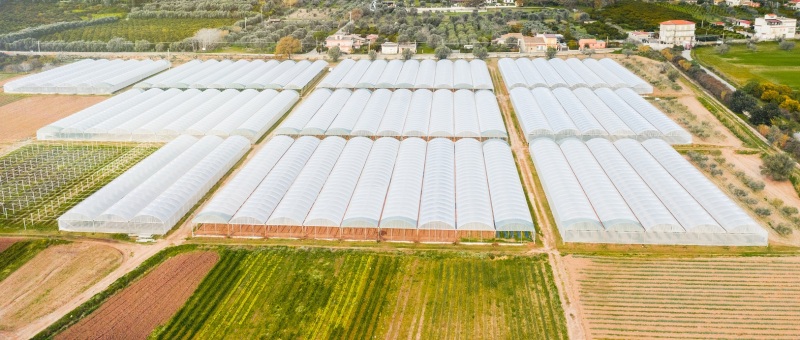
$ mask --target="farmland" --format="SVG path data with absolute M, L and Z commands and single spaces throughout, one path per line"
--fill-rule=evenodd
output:
M 146 338 L 156 326 L 168 320 L 185 302 L 218 260 L 218 255 L 214 252 L 193 252 L 176 256 L 164 262 L 140 280 L 110 298 L 98 309 L 81 321 L 54 338 L 59 339 L 96 338 L 112 337 L 133 338 Z
M 7 94 L 0 92 L 0 114 L 0 121 L 5 123 L 0 125 L 0 143 L 15 141 L 34 136 L 38 129 L 59 119 L 98 103 L 107 98 L 99 96 L 57 96 L 33 95 Z
M 712 47 L 703 47 L 694 49 L 692 53 L 695 58 L 704 65 L 722 74 L 726 79 L 735 83 L 740 86 L 744 85 L 749 79 L 756 79 L 790 86 L 796 90 L 800 90 L 800 65 L 796 62 L 800 56 L 800 48 L 789 51 L 780 50 L 777 43 L 759 43 L 755 52 L 748 49 L 745 44 L 732 45 L 729 52 L 724 55 L 717 54 Z
M 585 326 L 590 338 L 622 339 L 643 338 L 741 338 L 784 339 L 796 338 L 800 328 L 796 321 L 800 307 L 800 258 L 794 257 L 685 258 L 640 257 L 588 257 L 571 255 L 564 258 L 572 280 L 576 282 Z
M 2 281 L 44 249 L 52 245 L 66 243 L 65 241 L 42 239 L 34 240 L 0 239 L 0 281 Z
M 148 145 L 110 145 L 63 143 L 34 143 L 22 147 L 0 158 L 0 230 L 28 228 L 49 229 L 56 229 L 55 218 L 79 202 L 154 151 L 157 147 Z
M 201 28 L 210 28 L 226 26 L 234 23 L 236 19 L 226 18 L 214 19 L 126 19 L 107 24 L 90 26 L 72 29 L 52 34 L 42 37 L 42 41 L 80 41 L 108 41 L 114 38 L 122 38 L 129 41 L 146 40 L 153 43 L 162 42 L 175 42 L 191 36 Z
M 401 338 L 489 338 L 562 339 L 567 337 L 564 316 L 546 256 L 526 257 L 491 257 L 487 254 L 437 253 L 377 253 L 362 251 L 292 249 L 274 247 L 254 250 L 232 249 L 221 250 L 221 260 L 181 310 L 164 326 L 153 334 L 159 338 L 193 337 L 198 338 Z

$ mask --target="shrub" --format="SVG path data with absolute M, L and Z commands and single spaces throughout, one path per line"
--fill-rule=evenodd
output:
M 779 225 L 770 225 L 773 230 L 777 233 L 782 236 L 786 236 L 792 234 L 792 229 L 784 224 L 782 223 L 777 224 Z
M 758 215 L 763 217 L 770 216 L 772 211 L 767 208 L 762 207 L 758 207 L 754 209 L 754 212 Z
M 782 50 L 786 51 L 790 51 L 794 49 L 795 45 L 795 43 L 790 41 L 784 40 L 779 43 L 779 48 Z
M 787 181 L 795 167 L 795 162 L 790 156 L 784 153 L 777 153 L 772 155 L 766 154 L 762 156 L 763 164 L 761 167 L 761 173 L 777 181 Z
M 795 215 L 798 213 L 798 208 L 790 206 L 785 206 L 781 208 L 781 213 L 786 216 L 790 216 Z

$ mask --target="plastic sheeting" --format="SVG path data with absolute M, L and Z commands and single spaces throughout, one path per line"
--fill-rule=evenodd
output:
M 513 59 L 507 58 L 501 58 L 498 63 L 500 71 L 509 90 L 518 87 L 525 87 L 529 88 L 544 87 L 552 88 L 565 87 L 572 89 L 585 87 L 590 89 L 605 88 L 617 89 L 622 88 L 628 88 L 639 94 L 653 93 L 653 87 L 630 71 L 613 60 L 606 58 L 599 61 L 588 57 L 582 61 L 576 58 L 569 58 L 565 60 L 556 58 L 548 60 L 541 58 L 532 59 L 524 58 Z
M 165 60 L 125 60 L 85 59 L 77 62 L 4 83 L 4 92 L 9 93 L 73 94 L 111 94 L 153 75 L 169 68 L 171 64 Z
M 272 60 L 266 62 L 261 60 L 248 61 L 243 59 L 235 62 L 228 60 L 211 60 L 204 61 L 194 60 L 174 68 L 157 76 L 134 85 L 138 88 L 153 88 L 242 89 L 246 88 L 255 89 L 282 89 L 303 90 L 328 66 L 327 62 L 319 60 L 314 62 L 306 61 L 295 62 L 290 60 L 280 62 Z
M 391 89 L 405 88 L 410 89 L 449 89 L 494 90 L 486 62 L 480 60 L 469 61 L 460 59 L 454 61 L 445 59 L 437 61 L 429 60 L 408 60 L 404 61 L 398 60 L 377 60 L 373 61 L 365 60 L 354 61 L 350 59 L 345 59 L 320 81 L 318 88 L 359 88 L 374 89 L 378 88 Z

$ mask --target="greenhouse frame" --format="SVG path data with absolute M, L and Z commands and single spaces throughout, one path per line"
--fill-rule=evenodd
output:
M 444 89 L 434 90 L 420 89 L 416 90 L 398 89 L 391 91 L 387 89 L 378 89 L 371 92 L 365 88 L 352 91 L 348 89 L 317 89 L 308 96 L 282 123 L 275 131 L 276 134 L 299 136 L 305 135 L 318 136 L 346 136 L 391 137 L 403 138 L 408 137 L 434 138 L 439 137 L 456 139 L 465 138 L 490 139 L 494 138 L 507 139 L 508 136 L 496 97 L 491 91 L 482 90 L 474 91 L 464 89 L 453 91 Z
M 575 58 L 562 59 L 554 58 L 547 60 L 543 58 L 530 59 L 526 58 L 513 59 L 509 58 L 503 58 L 497 63 L 508 90 L 521 87 L 531 89 L 541 87 L 553 89 L 563 87 L 571 89 L 584 88 L 594 89 L 603 88 L 617 89 L 622 88 L 628 88 L 639 94 L 648 94 L 653 93 L 653 87 L 648 83 L 612 59 L 606 58 L 599 60 L 588 58 L 582 60 Z
M 378 59 L 374 61 L 345 59 L 335 66 L 331 72 L 320 81 L 316 88 L 341 89 L 353 89 L 357 88 L 372 89 L 450 89 L 493 90 L 493 84 L 486 64 L 483 60 L 477 59 L 469 61 L 461 59 L 453 60 L 446 59 L 437 61 L 429 60 L 408 60 L 404 61 L 398 60 L 387 61 Z
M 249 150 L 250 144 L 245 137 L 236 136 L 225 139 L 215 136 L 207 136 L 200 139 L 186 135 L 182 135 L 158 150 L 58 218 L 59 230 L 77 232 L 123 233 L 145 235 L 162 235 L 167 233 L 239 160 Z
M 141 80 L 168 69 L 171 64 L 165 60 L 128 60 L 84 59 L 76 62 L 7 82 L 4 86 L 4 92 L 9 93 L 40 94 L 67 94 L 90 95 L 110 95 Z
M 37 131 L 37 138 L 41 140 L 81 140 L 163 142 L 169 141 L 182 134 L 188 134 L 196 136 L 213 135 L 224 137 L 236 135 L 246 137 L 254 144 L 281 118 L 290 110 L 299 99 L 299 94 L 295 91 L 289 90 L 278 92 L 274 90 L 257 91 L 250 89 L 240 91 L 231 89 L 220 91 L 215 89 L 205 90 L 192 89 L 182 90 L 173 88 L 168 90 L 156 89 L 143 90 L 133 89 L 47 125 Z
M 653 139 L 641 142 L 631 139 L 623 139 L 613 142 L 599 137 L 585 142 L 575 138 L 564 139 L 559 143 L 547 138 L 538 138 L 530 144 L 531 157 L 538 173 L 561 237 L 567 242 L 638 244 L 744 246 L 767 246 L 767 232 L 753 219 L 663 140 Z
M 489 239 L 497 237 L 533 238 L 534 225 L 509 145 L 504 140 L 494 139 L 483 142 L 469 138 L 453 141 L 442 137 L 427 141 L 413 137 L 405 139 L 352 137 L 349 141 L 336 136 L 319 139 L 312 136 L 292 137 L 279 135 L 268 141 L 232 179 L 216 193 L 194 218 L 195 234 L 243 237 L 272 237 L 450 242 L 461 239 Z

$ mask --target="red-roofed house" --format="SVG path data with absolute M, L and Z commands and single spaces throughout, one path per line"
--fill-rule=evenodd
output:
M 787 7 L 788 7 L 795 9 L 799 9 L 800 11 L 800 0 L 790 0 L 784 5 Z
M 664 44 L 668 44 L 684 46 L 690 45 L 694 42 L 695 34 L 695 28 L 696 24 L 694 22 L 683 20 L 668 20 L 670 21 L 660 22 L 659 41 Z

